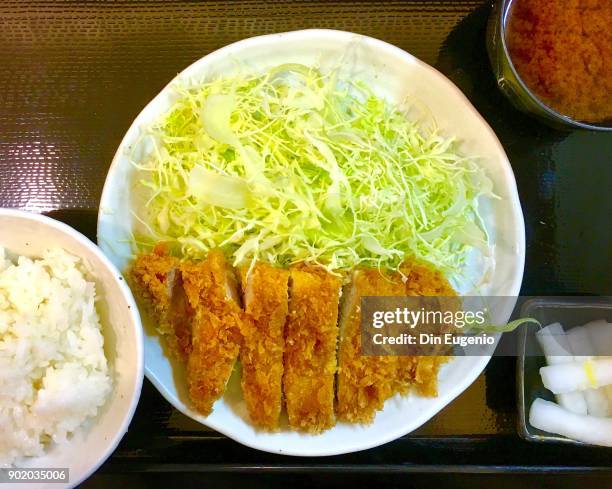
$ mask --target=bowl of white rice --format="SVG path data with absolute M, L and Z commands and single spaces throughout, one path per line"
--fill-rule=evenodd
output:
M 68 469 L 68 483 L 54 484 L 49 487 L 74 487 L 94 472 L 112 453 L 127 430 L 139 399 L 143 377 L 143 343 L 140 317 L 132 295 L 121 274 L 90 240 L 65 224 L 43 216 L 10 209 L 0 209 L 0 468 L 17 469 Z M 29 487 L 47 487 L 43 482 Z

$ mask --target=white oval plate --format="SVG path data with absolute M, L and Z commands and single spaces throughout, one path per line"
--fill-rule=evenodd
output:
M 251 38 L 229 45 L 202 58 L 183 71 L 150 102 L 132 124 L 116 153 L 105 183 L 98 218 L 98 244 L 121 271 L 127 266 L 131 252 L 128 242 L 133 223 L 130 209 L 134 170 L 125 153 L 137 141 L 142 128 L 167 111 L 175 94 L 172 85 L 236 72 L 237 64 L 244 70 L 259 72 L 281 63 L 300 63 L 327 68 L 341 66 L 343 75 L 361 79 L 369 83 L 379 96 L 399 105 L 407 101 L 414 101 L 433 117 L 443 134 L 456 136 L 461 142 L 461 152 L 476 157 L 494 183 L 494 190 L 502 199 L 483 202 L 485 224 L 494 244 L 495 269 L 479 292 L 485 295 L 516 296 L 519 292 L 523 271 L 525 247 L 524 224 L 513 172 L 502 147 L 492 130 L 456 86 L 434 69 L 399 48 L 375 39 L 347 32 L 327 30 L 305 30 Z M 484 369 L 490 357 L 457 357 L 443 367 L 439 379 L 439 394 L 437 398 L 396 397 L 388 401 L 369 426 L 340 424 L 320 435 L 310 435 L 284 430 L 272 434 L 258 431 L 249 424 L 236 376 L 230 381 L 226 395 L 216 403 L 214 412 L 207 418 L 190 409 L 185 393 L 181 368 L 172 365 L 164 355 L 158 337 L 145 329 L 145 368 L 147 376 L 169 402 L 184 414 L 248 446 L 275 453 L 305 456 L 333 455 L 366 449 L 391 441 L 416 429 L 432 417 L 470 385 Z M 475 262 L 469 272 L 478 277 L 484 274 L 482 265 Z

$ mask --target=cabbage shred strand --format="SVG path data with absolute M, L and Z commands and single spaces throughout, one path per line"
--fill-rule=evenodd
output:
M 139 252 L 159 241 L 167 242 L 178 253 L 190 258 L 203 258 L 209 249 L 220 246 L 237 265 L 262 260 L 284 267 L 302 261 L 321 265 L 333 272 L 347 270 L 357 266 L 395 269 L 408 257 L 425 260 L 448 274 L 460 270 L 470 247 L 486 249 L 487 240 L 478 211 L 478 196 L 490 193 L 491 183 L 475 162 L 458 154 L 455 142 L 432 131 L 426 133 L 399 111 L 377 96 L 362 82 L 339 83 L 334 73 L 322 74 L 318 70 L 299 65 L 282 65 L 262 75 L 239 76 L 175 87 L 180 96 L 166 115 L 145 129 L 144 137 L 154 142 L 155 150 L 137 166 L 140 182 L 149 192 L 147 204 L 136 213 L 148 226 L 148 232 L 135 237 Z

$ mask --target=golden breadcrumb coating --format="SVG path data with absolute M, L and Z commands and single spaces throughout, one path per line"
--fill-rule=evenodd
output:
M 340 326 L 339 369 L 338 373 L 336 414 L 340 420 L 351 422 L 368 423 L 372 421 L 377 411 L 382 409 L 386 400 L 397 393 L 406 394 L 413 388 L 422 396 L 437 396 L 437 377 L 440 365 L 448 358 L 435 356 L 366 356 L 361 354 L 361 320 L 360 301 L 362 297 L 373 296 L 432 296 L 447 297 L 457 295 L 441 273 L 423 264 L 412 262 L 405 262 L 401 268 L 401 273 L 391 273 L 383 274 L 377 270 L 359 270 L 354 273 L 352 282 L 345 293 Z
M 238 355 L 240 344 L 240 329 L 243 313 L 237 300 L 236 284 L 232 269 L 228 265 L 222 253 L 217 250 L 212 250 L 204 261 L 197 263 L 186 263 L 181 266 L 184 290 L 194 313 L 192 324 L 192 348 L 187 360 L 187 379 L 190 398 L 196 410 L 204 415 L 210 414 L 214 403 L 224 392 Z
M 284 328 L 288 310 L 288 286 L 289 272 L 263 263 L 258 263 L 249 271 L 248 267 L 240 268 L 240 274 L 244 300 L 245 318 L 241 325 L 242 341 L 240 356 L 242 367 L 241 387 L 251 421 L 255 426 L 269 430 L 276 430 L 279 426 L 279 420 L 282 404 L 282 388 L 284 340 Z
M 427 265 L 416 262 L 405 261 L 400 268 L 401 272 L 408 278 L 405 279 L 406 285 L 406 295 L 411 296 L 428 296 L 453 297 L 457 295 L 456 291 L 452 287 L 441 272 Z
M 340 327 L 340 343 L 338 357 L 339 368 L 338 373 L 336 414 L 340 420 L 349 422 L 368 423 L 372 421 L 376 412 L 382 408 L 386 399 L 394 395 L 401 385 L 397 379 L 399 359 L 397 356 L 370 356 L 362 355 L 361 346 L 361 298 L 369 296 L 404 296 L 404 285 L 399 277 L 383 276 L 379 270 L 358 270 L 354 272 L 352 281 L 344 295 Z
M 405 261 L 400 268 L 402 272 L 406 277 L 406 295 L 414 296 L 454 297 L 458 295 L 440 271 L 424 264 L 412 261 Z M 420 356 L 415 364 L 415 357 L 400 357 L 400 366 L 398 378 L 409 382 L 413 382 L 419 395 L 430 397 L 437 397 L 437 379 L 440 366 L 450 358 L 444 356 Z
M 146 307 L 152 318 L 157 324 L 157 330 L 164 338 L 171 354 L 175 358 L 182 360 L 186 359 L 191 348 L 191 317 L 192 313 L 183 291 L 181 274 L 179 270 L 180 262 L 178 258 L 168 255 L 167 247 L 163 244 L 158 244 L 150 254 L 143 254 L 138 256 L 128 271 L 127 276 L 136 296 Z
M 290 293 L 288 318 L 285 328 L 285 346 L 283 386 L 289 423 L 290 427 L 302 431 L 318 433 L 335 425 L 334 408 L 334 380 L 337 366 L 336 355 L 338 329 L 337 325 L 338 307 L 341 288 L 341 279 L 320 268 L 296 266 L 290 269 Z
M 127 274 L 135 293 L 151 313 L 173 356 L 186 362 L 189 395 L 196 410 L 205 415 L 211 413 L 214 402 L 223 394 L 239 353 L 243 367 L 241 386 L 249 415 L 254 426 L 268 430 L 277 430 L 284 395 L 290 428 L 317 434 L 332 427 L 336 420 L 369 424 L 387 399 L 397 393 L 405 394 L 413 389 L 421 396 L 437 396 L 437 378 L 440 366 L 448 358 L 441 356 L 366 356 L 361 354 L 361 298 L 368 296 L 425 296 L 454 297 L 456 293 L 441 273 L 421 263 L 408 261 L 402 264 L 400 272 L 382 274 L 379 270 L 358 270 L 353 273 L 351 285 L 346 286 L 339 326 L 338 309 L 342 280 L 321 268 L 299 265 L 285 271 L 260 262 L 251 269 L 240 268 L 244 306 L 242 311 L 235 274 L 220 250 L 212 250 L 205 261 L 197 263 L 183 261 L 169 255 L 165 245 L 159 244 L 151 253 L 138 256 Z M 337 393 L 334 388 L 337 372 Z

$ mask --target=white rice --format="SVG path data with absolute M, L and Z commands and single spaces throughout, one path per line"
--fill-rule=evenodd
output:
M 39 259 L 34 260 L 21 256 L 15 262 L 7 258 L 4 248 L 0 247 L 0 467 L 14 465 L 21 457 L 42 455 L 50 442 L 62 443 L 89 418 L 96 416 L 111 390 L 111 380 L 104 352 L 100 323 L 95 306 L 95 284 L 86 279 L 83 266 L 77 258 L 60 249 L 50 249 Z

